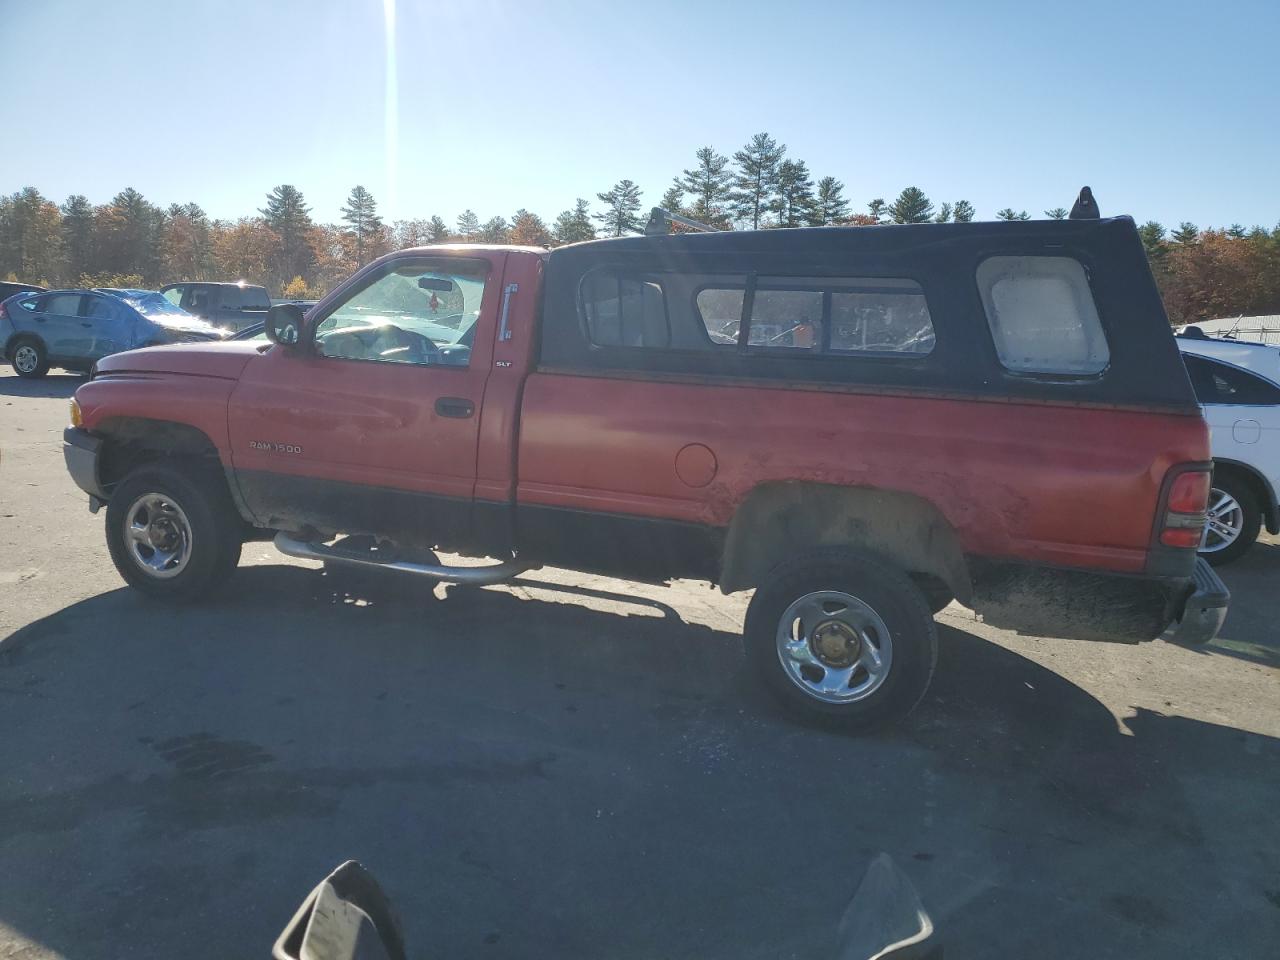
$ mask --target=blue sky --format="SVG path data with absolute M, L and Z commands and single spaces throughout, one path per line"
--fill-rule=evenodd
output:
M 937 201 L 969 198 L 983 219 L 1008 205 L 1034 213 L 1071 202 L 1081 183 L 1092 184 L 1103 213 L 1217 225 L 1280 222 L 1280 3 L 1024 2 L 659 2 L 639 3 L 478 0 L 81 0 L 0 0 L 7 143 L 0 155 L 0 192 L 31 184 L 58 201 L 77 191 L 100 203 L 130 185 L 158 203 L 197 201 L 216 218 L 251 214 L 276 183 L 302 188 L 318 219 L 331 221 L 356 182 L 373 191 L 386 220 L 440 214 L 450 222 L 468 205 L 484 219 L 525 206 L 547 217 L 625 177 L 640 183 L 651 205 L 704 143 L 730 154 L 757 131 L 768 130 L 817 175 L 837 175 L 858 206 L 916 184 Z M 387 44 L 386 3 L 395 6 L 394 43 Z

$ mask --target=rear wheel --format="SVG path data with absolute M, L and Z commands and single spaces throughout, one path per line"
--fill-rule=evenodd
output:
M 22 337 L 17 340 L 11 351 L 12 363 L 19 376 L 26 378 L 41 378 L 45 376 L 50 368 L 47 353 L 43 344 L 38 340 L 32 337 Z
M 790 709 L 827 724 L 858 731 L 903 719 L 922 698 L 933 675 L 937 653 L 936 630 L 923 594 L 904 573 L 851 551 L 831 551 L 787 563 L 776 568 L 757 590 L 747 612 L 745 638 L 748 660 L 763 683 Z
M 233 573 L 240 559 L 242 523 L 220 476 L 193 468 L 158 465 L 137 468 L 115 489 L 108 505 L 106 521 L 107 545 L 117 570 L 130 585 L 151 597 L 188 602 L 209 594 Z
M 1256 540 L 1261 529 L 1262 517 L 1258 500 L 1252 488 L 1231 473 L 1214 477 L 1208 501 L 1208 520 L 1199 553 L 1215 566 L 1229 563 L 1240 557 Z

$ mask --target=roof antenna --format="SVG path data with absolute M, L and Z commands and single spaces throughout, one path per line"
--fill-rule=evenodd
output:
M 718 232 L 716 228 L 700 222 L 670 212 L 660 207 L 654 207 L 646 224 L 643 231 L 645 236 L 662 236 L 670 233 L 670 228 L 673 223 L 679 224 L 697 232 Z
M 1089 186 L 1083 186 L 1069 214 L 1069 220 L 1081 220 L 1100 219 L 1100 214 L 1095 200 Z

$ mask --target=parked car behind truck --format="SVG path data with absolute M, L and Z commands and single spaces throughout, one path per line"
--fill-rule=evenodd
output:
M 244 283 L 196 282 L 189 281 L 164 285 L 159 292 L 175 306 L 212 324 L 230 329 L 234 332 L 262 321 L 271 303 L 266 287 Z
M 1181 335 L 1177 339 L 1196 394 L 1203 407 L 1210 430 L 1212 453 L 1215 465 L 1205 536 L 1200 553 L 1217 566 L 1236 560 L 1252 546 L 1264 526 L 1271 533 L 1280 533 L 1280 505 L 1276 502 L 1280 484 L 1280 348 L 1272 345 Z
M 893 226 L 624 238 L 547 250 L 460 246 L 398 251 L 365 268 L 305 316 L 295 307 L 274 307 L 267 321 L 271 346 L 251 341 L 126 353 L 102 362 L 98 378 L 79 389 L 65 447 L 68 467 L 95 509 L 105 504 L 107 544 L 123 578 L 147 595 L 182 600 L 205 595 L 235 569 L 245 536 L 272 536 L 286 554 L 462 581 L 490 583 L 541 563 L 648 581 L 684 577 L 710 580 L 726 592 L 755 589 L 744 626 L 748 661 L 784 703 L 826 720 L 858 728 L 905 715 L 927 690 L 939 644 L 930 613 L 954 599 L 1006 627 L 1092 639 L 1147 641 L 1175 624 L 1179 640 L 1206 642 L 1225 617 L 1227 591 L 1198 555 L 1210 478 L 1209 438 L 1130 218 L 1115 220 Z M 496 559 L 492 567 L 443 567 L 425 551 L 435 548 Z M 340 534 L 377 550 L 329 545 Z
M 58 367 L 85 374 L 102 358 L 121 351 L 160 344 L 221 340 L 227 333 L 183 312 L 153 291 L 104 288 L 88 290 L 62 290 L 18 295 L 0 303 L 0 350 L 21 378 L 43 378 L 51 367 Z

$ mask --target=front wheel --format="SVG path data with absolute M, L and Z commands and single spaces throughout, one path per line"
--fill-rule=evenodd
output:
M 210 593 L 234 571 L 241 554 L 241 522 L 221 477 L 211 472 L 163 465 L 136 468 L 114 491 L 108 505 L 106 520 L 107 545 L 116 569 L 131 586 L 152 597 L 178 601 L 195 600 Z
M 1262 515 L 1258 500 L 1252 489 L 1233 475 L 1227 474 L 1213 479 L 1207 507 L 1207 522 L 1199 554 L 1216 567 L 1236 560 L 1256 541 L 1261 529 Z
M 23 337 L 18 340 L 12 349 L 12 363 L 15 370 L 20 377 L 34 379 L 43 377 L 49 372 L 49 362 L 47 352 L 41 342 L 31 337 Z
M 776 568 L 759 587 L 748 608 L 744 638 L 748 660 L 761 680 L 787 707 L 826 724 L 854 730 L 865 730 L 904 718 L 922 698 L 932 678 L 937 656 L 936 628 L 920 589 L 905 574 L 850 551 L 833 551 L 786 563 Z

